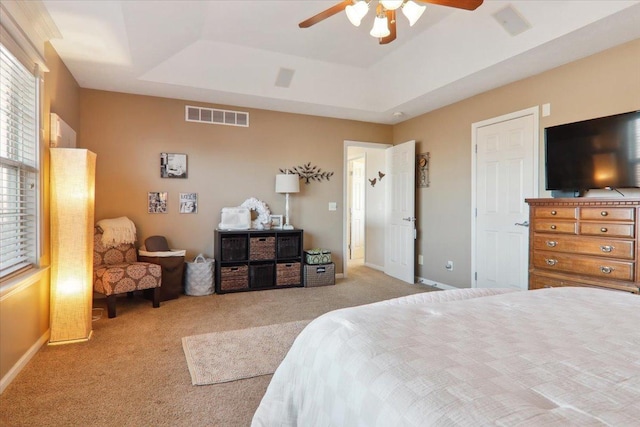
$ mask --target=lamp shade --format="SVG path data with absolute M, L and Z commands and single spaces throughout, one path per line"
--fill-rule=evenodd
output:
M 50 343 L 55 344 L 85 341 L 89 339 L 92 329 L 93 263 L 94 191 L 96 154 L 84 149 L 62 148 L 52 148 L 50 152 L 51 162 L 50 173 L 51 195 L 50 209 L 51 229 L 51 255 L 50 334 Z
M 426 5 L 419 5 L 412 1 L 407 1 L 402 8 L 403 13 L 409 21 L 410 26 L 413 26 L 418 19 L 419 19 L 426 9 Z
M 350 22 L 355 26 L 359 26 L 362 20 L 367 13 L 369 8 L 367 1 L 363 0 L 359 0 L 361 1 L 357 1 L 352 5 L 348 5 L 345 10 L 347 16 Z
M 374 37 L 381 38 L 386 37 L 390 35 L 390 31 L 388 27 L 388 21 L 386 15 L 382 14 L 377 16 L 376 16 L 372 30 L 370 31 L 370 35 Z
M 380 0 L 380 2 L 384 7 L 387 10 L 395 10 L 402 6 L 404 0 Z
M 277 174 L 276 177 L 276 187 L 275 189 L 276 193 L 296 193 L 300 191 L 299 184 L 299 178 L 297 174 Z

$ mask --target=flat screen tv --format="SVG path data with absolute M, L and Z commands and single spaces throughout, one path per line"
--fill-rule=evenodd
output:
M 607 188 L 611 189 L 640 187 L 640 110 L 621 114 L 545 128 L 546 174 L 546 190 L 557 190 L 565 192 L 582 192 L 586 190 Z

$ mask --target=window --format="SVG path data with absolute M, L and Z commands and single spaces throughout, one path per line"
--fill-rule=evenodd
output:
M 0 44 L 0 279 L 37 264 L 38 252 L 38 210 L 39 188 L 38 123 L 38 79 L 17 60 L 4 46 Z

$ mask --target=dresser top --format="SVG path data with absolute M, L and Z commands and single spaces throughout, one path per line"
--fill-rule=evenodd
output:
M 585 197 L 581 197 L 577 198 L 528 198 L 524 201 L 531 206 L 576 206 L 580 207 L 599 206 L 619 206 L 623 207 L 636 206 L 640 206 L 640 199 L 636 198 L 607 198 Z

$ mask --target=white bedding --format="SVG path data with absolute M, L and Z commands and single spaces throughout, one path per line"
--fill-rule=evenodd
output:
M 528 291 L 509 292 L 473 289 L 426 293 L 384 302 L 334 311 L 312 321 L 300 335 L 277 370 L 253 419 L 252 426 L 385 426 L 640 426 L 640 296 L 614 291 L 568 287 Z

